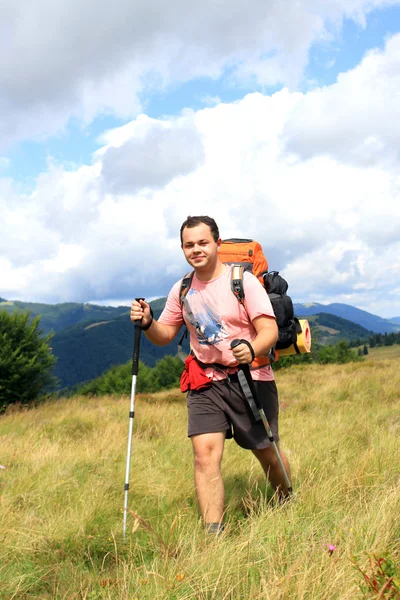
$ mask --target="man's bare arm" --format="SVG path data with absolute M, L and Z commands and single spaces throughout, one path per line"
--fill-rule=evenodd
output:
M 256 338 L 252 341 L 252 346 L 256 356 L 266 356 L 278 340 L 278 329 L 275 318 L 263 316 L 254 318 L 253 325 L 257 333 Z
M 278 339 L 278 328 L 275 319 L 271 317 L 259 316 L 254 319 L 253 324 L 256 331 L 257 335 L 251 344 L 253 348 L 255 356 L 266 356 Z M 245 344 L 241 344 L 232 350 L 232 351 L 237 361 L 242 364 L 248 364 L 252 362 L 252 356 L 249 347 Z

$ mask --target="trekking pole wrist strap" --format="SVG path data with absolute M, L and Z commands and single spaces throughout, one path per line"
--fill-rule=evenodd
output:
M 254 361 L 256 357 L 255 354 L 254 349 L 249 341 L 244 339 L 240 339 L 240 343 L 242 343 L 246 345 L 249 349 L 251 353 L 252 360 L 250 361 L 252 362 Z
M 141 330 L 144 331 L 148 330 L 152 324 L 154 319 L 154 315 L 151 307 L 149 307 L 150 309 L 150 313 L 151 317 L 150 321 L 146 325 L 141 327 Z

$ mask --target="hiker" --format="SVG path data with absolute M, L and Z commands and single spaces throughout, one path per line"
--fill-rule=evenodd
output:
M 238 381 L 238 364 L 250 364 L 255 357 L 265 357 L 278 339 L 278 331 L 271 303 L 265 290 L 256 277 L 247 271 L 243 275 L 245 298 L 244 306 L 238 302 L 231 289 L 231 267 L 221 262 L 219 256 L 221 241 L 217 224 L 210 216 L 193 216 L 187 218 L 180 230 L 181 246 L 186 260 L 195 272 L 183 306 L 180 294 L 182 279 L 174 284 L 168 296 L 164 310 L 158 320 L 154 320 L 149 304 L 142 300 L 132 302 L 130 316 L 132 321 L 142 320 L 141 326 L 149 342 L 162 346 L 170 343 L 184 324 L 188 327 L 194 370 L 189 369 L 190 389 L 187 396 L 188 416 L 188 435 L 191 439 L 194 453 L 194 477 L 199 508 L 207 531 L 219 534 L 223 529 L 224 487 L 221 475 L 221 465 L 225 439 L 234 438 L 238 445 L 253 452 L 280 498 L 285 498 L 289 491 L 263 424 L 253 418 Z M 250 372 L 276 442 L 278 442 L 278 396 L 271 364 L 266 365 Z M 289 464 L 285 455 L 280 453 L 286 472 L 290 474 Z M 236 339 L 247 340 L 232 349 L 231 342 Z M 185 309 L 189 305 L 190 315 Z

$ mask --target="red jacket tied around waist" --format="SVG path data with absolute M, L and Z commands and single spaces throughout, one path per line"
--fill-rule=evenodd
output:
M 210 386 L 212 383 L 210 379 L 202 368 L 198 363 L 194 355 L 189 355 L 185 360 L 185 368 L 180 379 L 180 388 L 183 393 L 189 390 L 198 390 L 203 389 Z

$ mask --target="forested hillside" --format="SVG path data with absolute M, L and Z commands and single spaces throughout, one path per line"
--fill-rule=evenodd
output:
M 334 344 L 341 340 L 352 342 L 358 339 L 366 339 L 374 333 L 355 323 L 328 313 L 322 312 L 316 315 L 307 316 L 312 332 L 312 338 L 314 343 L 319 343 L 323 345 L 330 344 Z
M 129 307 L 125 306 L 117 307 L 92 305 L 94 304 L 73 303 L 49 304 L 14 301 L 8 301 L 0 298 L 0 310 L 4 310 L 10 313 L 17 311 L 29 312 L 34 317 L 40 314 L 40 326 L 43 333 L 47 333 L 51 331 L 56 332 L 79 323 L 94 321 L 108 320 L 129 312 Z
M 123 315 L 107 321 L 76 325 L 55 335 L 52 341 L 53 353 L 58 358 L 54 373 L 58 379 L 60 388 L 70 387 L 82 382 L 87 381 L 99 376 L 112 366 L 125 363 L 132 358 L 134 331 L 134 326 L 131 322 L 128 315 Z M 147 365 L 153 367 L 157 361 L 167 355 L 177 355 L 177 339 L 167 346 L 161 347 L 151 344 L 143 334 L 141 338 L 140 358 Z M 155 317 L 159 316 L 161 310 L 153 309 Z

